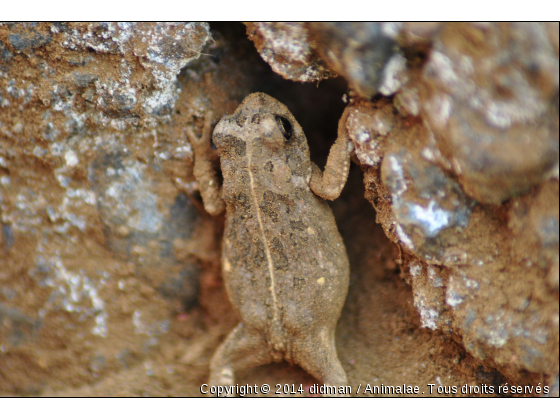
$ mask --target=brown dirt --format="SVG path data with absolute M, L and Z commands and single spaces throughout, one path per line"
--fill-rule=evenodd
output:
M 0 175 L 11 179 L 0 214 L 21 215 L 26 229 L 10 233 L 0 218 L 0 345 L 17 332 L 23 338 L 0 354 L 0 396 L 39 395 L 53 397 L 102 396 L 201 396 L 200 386 L 207 381 L 209 360 L 216 348 L 237 321 L 224 290 L 218 266 L 222 220 L 205 215 L 194 194 L 186 203 L 188 218 L 182 213 L 177 225 L 193 224 L 192 235 L 172 242 L 172 258 L 158 260 L 160 236 L 141 246 L 128 238 L 128 233 L 108 225 L 108 215 L 101 217 L 99 208 L 76 205 L 70 209 L 88 220 L 85 232 L 72 227 L 66 235 L 54 230 L 63 223 L 47 214 L 47 207 L 61 208 L 67 193 L 53 175 L 65 167 L 63 155 L 36 155 L 35 148 L 47 151 L 52 143 L 46 140 L 45 118 L 62 132 L 67 119 L 61 112 L 48 115 L 52 79 L 44 79 L 36 62 L 42 60 L 58 65 L 57 81 L 63 85 L 66 73 L 75 70 L 68 52 L 53 42 L 29 55 L 15 55 L 10 73 L 23 91 L 25 79 L 37 81 L 37 97 L 27 104 L 24 98 L 10 98 L 14 106 L 0 108 L 0 157 L 5 149 L 9 168 L 0 166 Z M 406 259 L 376 221 L 378 216 L 365 197 L 360 168 L 353 167 L 348 186 L 332 206 L 350 258 L 352 283 L 337 330 L 337 350 L 353 391 L 368 385 L 417 385 L 421 396 L 464 396 L 459 389 L 464 385 L 490 385 L 495 388 L 514 377 L 503 377 L 489 360 L 478 361 L 463 348 L 460 338 L 422 328 L 411 286 L 406 283 L 399 264 L 407 269 Z M 271 93 L 288 106 L 305 130 L 315 161 L 323 163 L 336 131 L 336 124 L 344 105 L 340 100 L 347 87 L 341 79 L 323 82 L 320 87 L 279 81 L 279 76 L 264 73 L 251 58 L 242 57 L 243 48 L 226 43 L 220 65 L 217 54 L 189 68 L 201 78 L 184 73 L 178 78 L 183 88 L 171 119 L 153 125 L 157 128 L 131 126 L 121 130 L 105 126 L 89 116 L 82 134 L 63 133 L 57 143 L 73 146 L 81 161 L 67 174 L 73 188 L 89 188 L 101 195 L 109 183 L 100 175 L 90 183 L 88 169 L 103 172 L 114 163 L 97 161 L 118 159 L 104 149 L 93 148 L 97 134 L 103 142 L 114 137 L 116 146 L 129 148 L 124 167 L 132 163 L 147 166 L 146 184 L 157 193 L 159 209 L 167 220 L 171 218 L 169 206 L 175 202 L 178 191 L 172 180 L 177 177 L 192 181 L 189 157 L 169 160 L 158 167 L 154 162 L 156 145 L 166 152 L 184 141 L 186 124 L 201 123 L 206 106 L 216 110 L 216 114 L 230 113 L 247 93 L 257 91 Z M 62 260 L 68 272 L 89 275 L 103 269 L 110 274 L 100 293 L 107 304 L 110 334 L 104 338 L 92 336 L 93 317 L 50 306 L 51 289 L 39 284 L 34 276 L 42 257 Z M 308 387 L 317 381 L 297 366 L 281 363 L 238 372 L 238 384 L 292 384 Z M 188 265 L 200 283 L 199 301 L 187 312 L 180 302 L 166 299 L 158 290 L 160 285 Z M 168 332 L 152 336 L 134 331 L 133 316 L 140 309 L 147 320 L 171 320 Z M 539 198 L 546 203 L 558 202 L 557 182 L 555 191 L 545 186 Z M 95 55 L 103 72 L 116 68 L 111 55 Z M 428 384 L 446 387 L 457 386 L 457 393 L 431 393 Z M 522 233 L 527 222 L 522 216 L 510 217 L 511 224 Z M 77 104 L 95 116 L 99 110 L 77 97 Z M 25 203 L 20 213 L 16 209 L 19 195 L 36 199 Z M 47 310 L 40 329 L 36 326 L 36 316 L 40 309 Z M 528 255 L 536 249 L 521 233 L 518 240 L 526 244 Z M 8 46 L 8 28 L 0 30 L 0 40 Z M 513 207 L 500 217 L 501 224 L 507 224 L 508 211 L 515 216 Z M 557 290 L 558 276 L 547 279 Z M 484 238 L 469 244 L 474 248 L 480 248 Z M 558 315 L 557 305 L 546 316 Z M 143 74 L 143 68 L 136 68 L 134 74 Z M 544 277 L 536 274 L 534 284 Z M 23 125 L 22 131 L 16 136 L 17 127 Z
M 419 328 L 419 318 L 413 306 L 411 289 L 401 278 L 395 260 L 398 256 L 398 251 L 375 222 L 375 212 L 363 198 L 353 199 L 363 195 L 358 167 L 353 169 L 351 185 L 347 186 L 341 200 L 333 206 L 351 261 L 351 283 L 348 297 L 337 331 L 337 346 L 340 357 L 354 392 L 360 384 L 363 390 L 366 385 L 405 385 L 419 386 L 421 395 L 430 395 L 430 384 L 453 386 L 501 383 L 501 377 L 496 371 L 487 370 L 450 339 Z M 187 314 L 180 314 L 175 318 L 170 332 L 151 356 L 141 361 L 133 362 L 129 369 L 116 370 L 95 384 L 74 388 L 70 384 L 49 388 L 42 396 L 200 396 L 200 386 L 207 380 L 209 360 L 218 344 L 237 321 L 228 301 L 216 268 L 204 272 L 200 307 Z M 281 363 L 239 372 L 238 384 L 302 384 L 306 389 L 317 381 L 299 367 Z

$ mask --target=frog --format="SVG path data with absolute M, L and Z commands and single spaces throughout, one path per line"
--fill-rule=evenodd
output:
M 340 122 L 337 139 L 331 148 L 324 172 L 311 161 L 306 137 L 301 127 L 287 107 L 269 95 L 260 92 L 248 95 L 231 115 L 223 116 L 212 131 L 212 112 L 206 113 L 201 135 L 197 137 L 192 127 L 187 128 L 187 137 L 193 148 L 194 162 L 193 172 L 198 184 L 204 208 L 213 216 L 225 212 L 225 223 L 221 257 L 222 274 L 227 294 L 240 320 L 217 349 L 210 361 L 209 385 L 234 386 L 236 372 L 283 360 L 298 365 L 325 385 L 347 386 L 347 376 L 338 357 L 335 345 L 335 330 L 348 293 L 350 271 L 347 252 L 330 207 L 325 200 L 333 200 L 339 196 L 348 176 L 351 155 L 353 148 L 344 123 L 346 111 Z M 219 159 L 222 183 L 215 160 Z

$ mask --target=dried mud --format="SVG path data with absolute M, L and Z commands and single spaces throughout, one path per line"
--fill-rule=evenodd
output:
M 388 27 L 299 25 L 289 34 L 290 24 L 266 29 L 253 46 L 241 24 L 184 24 L 8 23 L 0 25 L 0 396 L 199 396 L 213 351 L 237 321 L 224 290 L 219 267 L 223 219 L 205 214 L 192 173 L 192 151 L 184 131 L 190 124 L 199 133 L 208 109 L 217 117 L 231 113 L 246 95 L 262 90 L 288 106 L 306 133 L 314 162 L 323 165 L 345 105 L 356 108 L 347 128 L 356 148 L 356 162 L 342 196 L 331 204 L 350 258 L 351 278 L 349 293 L 335 334 L 338 353 L 351 385 L 418 385 L 422 396 L 465 396 L 461 393 L 430 393 L 430 386 L 492 385 L 496 391 L 468 396 L 499 396 L 498 385 L 547 385 L 555 396 L 558 390 L 558 25 L 406 24 Z M 306 389 L 317 381 L 299 368 L 282 362 L 238 373 L 238 384 L 303 384 Z M 307 57 L 281 56 L 269 67 L 256 51 L 276 38 L 285 53 L 290 38 L 309 46 Z M 308 77 L 312 67 L 312 80 L 341 75 L 316 85 L 286 81 L 272 71 L 288 62 L 288 78 Z M 360 46 L 377 42 L 381 36 L 391 46 L 374 55 L 363 55 Z M 329 57 L 322 41 L 327 38 L 339 57 Z M 471 100 L 462 94 L 466 90 L 487 102 Z M 364 72 L 349 71 L 359 63 Z

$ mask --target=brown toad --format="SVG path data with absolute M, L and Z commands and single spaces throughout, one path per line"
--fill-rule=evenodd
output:
M 223 117 L 214 129 L 212 138 L 220 158 L 223 181 L 222 189 L 211 162 L 211 115 L 207 115 L 202 135 L 198 139 L 190 128 L 187 132 L 194 149 L 195 161 L 194 172 L 199 184 L 205 208 L 210 214 L 220 214 L 226 208 L 226 220 L 222 251 L 222 267 L 227 293 L 241 320 L 217 350 L 211 361 L 209 383 L 213 385 L 234 385 L 234 371 L 283 360 L 296 363 L 327 385 L 347 385 L 347 377 L 336 354 L 334 333 L 347 293 L 349 281 L 349 265 L 345 247 L 328 204 L 317 195 L 334 200 L 339 194 L 347 178 L 352 145 L 341 122 L 338 139 L 333 146 L 324 174 L 310 161 L 307 141 L 301 127 L 286 107 L 275 99 L 263 93 L 255 93 L 248 96 L 232 115 Z

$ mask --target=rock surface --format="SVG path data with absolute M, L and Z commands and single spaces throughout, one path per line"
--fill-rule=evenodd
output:
M 305 23 L 295 22 L 250 22 L 246 24 L 248 37 L 252 40 L 262 57 L 271 67 L 274 71 L 287 79 L 302 82 L 315 82 L 336 76 L 319 56 L 310 40 Z
M 229 45 L 218 37 L 213 41 L 208 23 L 122 24 L 112 23 L 64 24 L 0 24 L 0 260 L 0 300 L 1 390 L 26 394 L 39 392 L 45 384 L 82 383 L 118 368 L 123 368 L 153 352 L 170 330 L 174 315 L 198 306 L 201 266 L 216 261 L 215 231 L 220 229 L 205 213 L 197 209 L 187 194 L 194 194 L 196 187 L 192 173 L 192 150 L 186 141 L 185 128 L 212 107 L 218 113 L 230 112 L 250 90 L 246 71 L 227 58 Z M 225 56 L 221 66 L 216 65 L 219 56 Z M 57 367 L 56 378 L 47 372 Z
M 0 394 L 24 395 L 132 395 L 200 395 L 198 387 L 206 378 L 208 358 L 236 319 L 226 300 L 218 273 L 222 220 L 209 218 L 200 207 L 192 171 L 192 151 L 185 134 L 187 125 L 199 132 L 208 109 L 213 111 L 215 121 L 232 112 L 248 93 L 264 90 L 287 104 L 305 130 L 312 151 L 327 151 L 335 134 L 326 128 L 342 105 L 336 81 L 321 82 L 316 98 L 309 87 L 280 80 L 258 58 L 255 48 L 273 71 L 288 80 L 316 82 L 339 75 L 349 82 L 345 102 L 351 109 L 346 125 L 364 178 L 366 199 L 376 208 L 366 207 L 356 184 L 332 205 L 351 260 L 350 292 L 337 332 L 337 348 L 351 385 L 367 382 L 475 383 L 547 385 L 558 396 L 559 310 L 559 189 L 558 185 L 559 63 L 558 23 L 449 24 L 435 23 L 304 23 L 246 24 L 246 28 L 202 23 L 2 23 L 0 33 Z M 268 382 L 309 381 L 308 377 L 286 366 L 247 374 L 239 380 Z
M 455 335 L 473 355 L 496 365 L 504 372 L 519 378 L 526 371 L 546 375 L 552 382 L 558 373 L 558 236 L 556 227 L 558 223 L 558 49 L 553 27 L 542 24 L 447 24 L 434 31 L 428 26 L 432 45 L 422 62 L 411 60 L 405 83 L 390 103 L 383 99 L 373 102 L 356 99 L 347 127 L 356 147 L 356 155 L 365 173 L 366 195 L 378 211 L 378 218 L 388 236 L 403 249 L 402 266 L 404 276 L 413 287 L 414 301 L 424 327 Z M 426 45 L 411 43 L 405 27 L 399 37 L 402 47 L 421 52 Z

